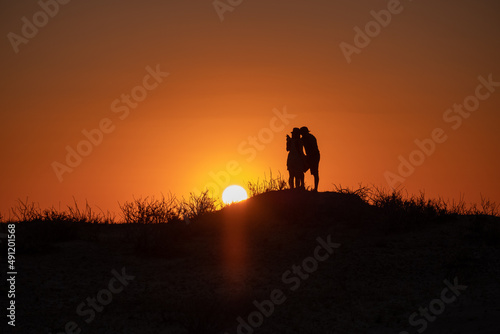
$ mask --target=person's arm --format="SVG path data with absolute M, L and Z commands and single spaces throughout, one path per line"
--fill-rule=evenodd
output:
M 315 140 L 313 140 L 315 151 L 319 153 L 319 148 L 318 146 L 316 137 L 313 136 L 313 139 Z

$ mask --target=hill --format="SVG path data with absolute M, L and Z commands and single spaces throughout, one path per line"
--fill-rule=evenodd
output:
M 198 218 L 188 224 L 181 221 L 164 224 L 83 224 L 19 223 L 17 227 L 16 333 L 98 333 L 406 333 L 498 333 L 500 258 L 500 218 L 482 215 L 453 215 L 382 208 L 369 205 L 357 195 L 330 192 L 320 193 L 284 190 L 265 193 Z

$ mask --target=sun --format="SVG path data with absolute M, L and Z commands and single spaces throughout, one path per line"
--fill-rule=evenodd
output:
M 238 185 L 233 185 L 229 186 L 223 191 L 222 196 L 222 201 L 226 204 L 230 204 L 234 202 L 239 202 L 247 199 L 248 197 L 246 190 L 242 187 Z

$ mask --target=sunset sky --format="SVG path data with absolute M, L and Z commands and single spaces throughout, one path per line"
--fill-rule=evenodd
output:
M 5 217 L 18 198 L 29 198 L 44 207 L 71 204 L 72 199 L 118 213 L 118 204 L 133 198 L 171 193 L 181 197 L 215 183 L 221 192 L 225 186 L 262 178 L 271 170 L 287 177 L 285 137 L 294 127 L 307 126 L 317 138 L 321 153 L 319 191 L 333 190 L 332 183 L 345 186 L 372 185 L 381 187 L 404 186 L 410 194 L 424 190 L 428 196 L 458 199 L 462 193 L 467 202 L 480 202 L 480 195 L 500 203 L 500 128 L 500 2 L 494 0 L 414 1 L 337 0 L 295 1 L 248 0 L 194 1 L 174 0 L 0 1 L 2 44 L 0 117 L 1 155 L 0 211 Z M 68 149 L 83 152 L 84 156 L 67 159 Z M 312 185 L 312 177 L 308 172 L 305 185 Z

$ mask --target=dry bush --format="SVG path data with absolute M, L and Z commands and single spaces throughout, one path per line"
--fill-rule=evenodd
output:
M 468 207 L 464 199 L 464 195 L 462 193 L 458 201 L 453 200 L 451 204 L 451 208 L 448 212 L 449 214 L 462 215 L 475 215 L 496 216 L 500 216 L 500 212 L 499 211 L 500 205 L 495 202 L 493 202 L 486 198 L 481 195 L 481 204 L 479 205 L 473 203 Z
M 123 218 L 125 223 L 153 224 L 166 223 L 179 219 L 176 197 L 171 194 L 167 197 L 162 194 L 160 199 L 155 199 L 154 197 L 150 197 L 135 199 L 131 202 L 125 202 L 123 205 L 119 204 Z
M 370 197 L 372 193 L 372 189 L 369 188 L 360 184 L 359 185 L 357 189 L 346 187 L 342 187 L 341 183 L 340 185 L 333 184 L 334 190 L 334 192 L 341 194 L 355 195 L 362 199 L 363 201 L 368 202 Z
M 17 206 L 11 209 L 14 217 L 16 221 L 21 222 L 29 222 L 33 221 L 42 220 L 42 212 L 40 208 L 37 203 L 32 202 L 28 202 L 28 198 L 24 201 L 19 199 Z
M 489 201 L 491 200 L 484 198 L 481 194 L 481 214 L 485 215 L 494 216 L 500 216 L 499 210 L 500 204 L 496 204 L 495 202 Z
M 201 216 L 207 213 L 214 212 L 224 207 L 224 204 L 218 199 L 209 194 L 208 188 L 199 195 L 191 193 L 188 199 L 183 199 L 183 201 L 178 204 L 178 212 L 179 216 L 183 219 L 188 222 Z
M 454 198 L 450 205 L 451 207 L 448 213 L 460 215 L 465 215 L 472 209 L 467 209 L 467 205 L 464 199 L 464 198 L 463 194 L 460 194 L 460 197 L 456 202 Z
M 115 216 L 109 212 L 105 213 L 101 210 L 101 212 L 99 213 L 94 212 L 86 200 L 84 209 L 80 209 L 76 200 L 74 200 L 74 206 L 68 206 L 68 212 L 67 214 L 71 221 L 75 222 L 79 222 L 97 224 L 111 224 L 115 223 Z

